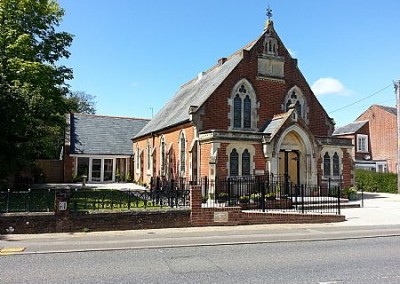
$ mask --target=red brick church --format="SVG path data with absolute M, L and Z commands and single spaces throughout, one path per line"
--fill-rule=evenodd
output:
M 351 153 L 352 145 L 351 140 L 332 137 L 334 123 L 316 97 L 298 67 L 297 60 L 291 56 L 276 32 L 269 12 L 269 18 L 260 37 L 228 57 L 219 59 L 217 64 L 180 87 L 178 91 L 142 130 L 133 138 L 134 164 L 134 180 L 149 184 L 151 178 L 175 179 L 182 178 L 190 182 L 206 176 L 209 180 L 224 177 L 237 177 L 263 175 L 286 176 L 293 184 L 316 185 L 323 185 L 329 182 L 347 187 L 353 183 L 353 173 Z

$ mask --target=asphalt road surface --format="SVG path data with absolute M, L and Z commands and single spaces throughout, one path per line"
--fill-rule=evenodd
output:
M 400 237 L 395 236 L 355 239 L 281 242 L 271 243 L 224 245 L 164 248 L 95 251 L 60 253 L 4 255 L 0 257 L 0 283 L 308 283 L 322 283 L 326 284 L 343 283 L 400 283 Z

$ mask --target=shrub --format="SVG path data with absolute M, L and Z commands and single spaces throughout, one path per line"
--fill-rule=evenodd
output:
M 380 192 L 397 193 L 397 175 L 392 173 L 379 173 L 370 171 L 362 170 L 356 170 L 356 181 L 358 185 L 358 188 L 362 189 L 368 192 Z

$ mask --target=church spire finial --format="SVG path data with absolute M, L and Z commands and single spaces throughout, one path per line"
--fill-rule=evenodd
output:
M 272 10 L 268 4 L 267 13 L 266 13 L 268 20 L 271 20 L 272 16 L 273 16 L 272 11 Z
M 264 30 L 267 30 L 269 25 L 272 24 L 272 19 L 273 13 L 272 15 L 272 10 L 268 4 L 267 13 L 266 11 L 267 19 L 267 20 L 265 24 Z

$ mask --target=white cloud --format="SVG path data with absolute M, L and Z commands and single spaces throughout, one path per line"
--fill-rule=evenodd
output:
M 311 88 L 316 96 L 332 94 L 340 95 L 345 96 L 350 95 L 351 91 L 349 90 L 337 79 L 329 77 L 325 77 L 327 78 L 321 78 L 316 81 L 312 84 Z

